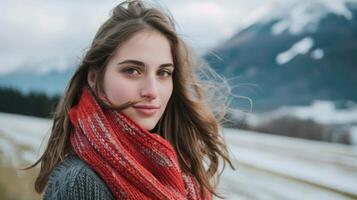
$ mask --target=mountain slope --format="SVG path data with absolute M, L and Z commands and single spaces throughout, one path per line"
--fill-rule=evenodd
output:
M 299 2 L 286 5 L 261 20 L 242 30 L 224 43 L 213 50 L 215 55 L 208 54 L 204 57 L 213 68 L 228 78 L 238 76 L 237 80 L 232 84 L 248 83 L 257 84 L 255 88 L 246 88 L 238 87 L 236 92 L 242 95 L 248 96 L 253 99 L 255 110 L 268 110 L 276 108 L 282 105 L 306 105 L 317 99 L 330 100 L 341 102 L 350 101 L 357 101 L 357 65 L 357 6 L 355 1 L 342 1 L 330 2 L 320 1 Z
M 74 69 L 70 68 L 71 69 L 61 72 L 55 70 L 42 74 L 34 72 L 22 71 L 24 72 L 15 72 L 8 74 L 0 75 L 0 86 L 5 87 L 10 87 L 18 89 L 24 93 L 28 93 L 32 91 L 43 92 L 47 93 L 47 94 L 52 96 L 54 95 L 63 93 L 65 87 L 71 76 L 74 72 Z

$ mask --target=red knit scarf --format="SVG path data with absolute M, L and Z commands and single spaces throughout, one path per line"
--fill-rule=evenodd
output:
M 185 199 L 203 199 L 199 187 L 197 180 L 192 175 L 184 173 L 180 169 L 175 151 L 169 142 L 158 135 L 148 132 L 135 123 L 123 114 L 114 110 L 102 109 L 98 104 L 95 99 L 87 89 L 83 89 L 82 95 L 78 104 L 70 109 L 69 116 L 74 128 L 70 137 L 72 146 L 77 155 L 84 161 L 99 175 L 109 188 L 116 199 L 158 199 L 163 200 L 170 199 L 174 200 Z M 212 199 L 209 195 L 208 199 Z

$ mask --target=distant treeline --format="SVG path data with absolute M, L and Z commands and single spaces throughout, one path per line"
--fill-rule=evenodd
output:
M 243 129 L 263 133 L 267 133 L 277 135 L 299 138 L 321 141 L 338 143 L 347 144 L 353 144 L 352 134 L 349 130 L 344 127 L 340 127 L 328 125 L 321 124 L 310 119 L 300 119 L 296 117 L 290 116 L 281 116 L 280 118 L 272 119 L 260 124 L 256 125 L 252 125 L 248 124 L 244 118 L 239 120 L 235 119 L 229 119 L 232 120 L 227 122 L 223 125 L 226 127 Z M 228 120 L 231 116 L 227 115 L 226 117 Z
M 59 100 L 60 96 L 55 96 L 51 97 L 46 95 L 45 93 L 37 92 L 31 92 L 25 95 L 18 90 L 17 89 L 0 87 L 0 112 L 4 112 L 11 113 L 27 115 L 50 118 Z

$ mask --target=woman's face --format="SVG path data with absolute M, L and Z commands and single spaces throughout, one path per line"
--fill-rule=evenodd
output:
M 145 98 L 145 100 L 123 110 L 122 112 L 143 128 L 147 130 L 152 130 L 156 125 L 164 112 L 173 90 L 173 82 L 172 75 L 174 68 L 169 40 L 163 35 L 155 31 L 149 30 L 144 30 L 135 34 L 127 41 L 122 44 L 117 50 L 107 65 L 104 74 L 104 92 L 112 104 L 116 105 L 120 105 L 130 101 L 134 101 Z M 93 74 L 90 73 L 88 79 L 90 84 L 93 84 Z

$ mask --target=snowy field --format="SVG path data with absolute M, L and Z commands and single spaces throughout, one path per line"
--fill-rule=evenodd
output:
M 330 200 L 341 199 L 357 199 L 357 146 L 350 146 L 339 144 L 328 143 L 292 138 L 262 134 L 246 131 L 230 129 L 225 129 L 224 132 L 231 154 L 234 158 L 238 169 L 236 171 L 228 170 L 224 172 L 220 187 L 230 199 L 319 199 Z
M 0 113 L 0 152 L 3 152 L 5 157 L 14 165 L 18 166 L 20 163 L 20 161 L 25 161 L 33 163 L 39 156 L 40 147 L 44 148 L 45 137 L 48 136 L 51 126 L 51 120 L 47 119 L 5 113 Z
M 231 129 L 223 129 L 231 154 L 234 159 L 237 170 L 233 172 L 228 166 L 222 176 L 219 187 L 222 194 L 230 199 L 255 199 L 259 200 L 278 199 L 286 200 L 291 199 L 321 199 L 328 200 L 357 199 L 357 146 L 351 146 L 304 140 Z M 0 151 L 12 164 L 16 165 L 22 160 L 33 162 L 38 157 L 42 141 L 46 141 L 46 136 L 50 130 L 51 120 L 11 114 L 0 113 Z

